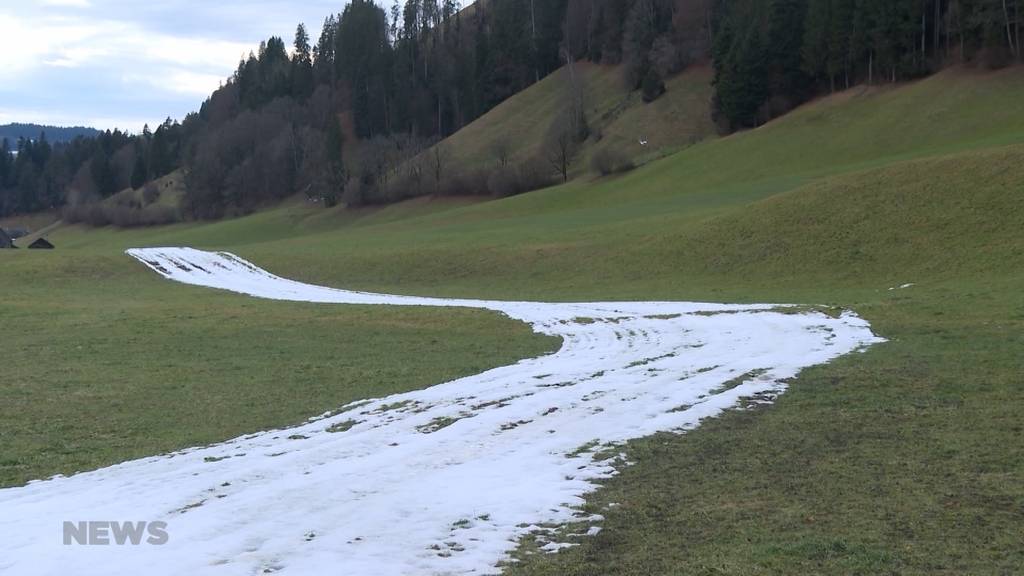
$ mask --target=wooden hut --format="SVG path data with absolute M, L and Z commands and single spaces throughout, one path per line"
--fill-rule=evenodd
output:
M 54 249 L 54 245 L 44 238 L 40 237 L 33 242 L 28 246 L 28 249 Z

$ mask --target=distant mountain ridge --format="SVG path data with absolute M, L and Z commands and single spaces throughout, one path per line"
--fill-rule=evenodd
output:
M 19 123 L 0 125 L 0 141 L 7 139 L 11 148 L 15 148 L 17 142 L 20 138 L 33 139 L 38 139 L 41 133 L 45 133 L 47 140 L 51 142 L 68 142 L 79 136 L 94 137 L 101 132 L 97 129 L 85 127 L 64 127 Z

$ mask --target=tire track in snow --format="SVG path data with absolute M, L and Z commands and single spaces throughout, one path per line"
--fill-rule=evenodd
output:
M 421 390 L 353 404 L 293 428 L 257 433 L 220 444 L 130 462 L 66 478 L 59 477 L 0 492 L 0 571 L 26 575 L 135 573 L 164 574 L 492 574 L 522 536 L 535 530 L 582 519 L 578 507 L 597 480 L 614 474 L 614 461 L 594 458 L 599 451 L 660 431 L 686 430 L 747 398 L 764 400 L 784 391 L 785 381 L 803 369 L 878 342 L 865 321 L 849 313 L 835 319 L 820 313 L 781 313 L 776 306 L 659 302 L 541 303 L 407 297 L 330 289 L 279 278 L 231 254 L 169 248 L 131 250 L 127 253 L 169 280 L 272 299 L 326 303 L 472 307 L 497 311 L 532 325 L 536 331 L 564 338 L 559 352 Z M 62 546 L 61 527 L 64 520 L 166 520 L 170 542 L 163 546 Z M 551 551 L 566 544 L 550 542 Z

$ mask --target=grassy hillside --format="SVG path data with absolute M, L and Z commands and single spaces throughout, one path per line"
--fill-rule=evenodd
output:
M 589 170 L 589 159 L 597 151 L 608 150 L 623 154 L 636 164 L 641 164 L 715 136 L 716 129 L 711 119 L 712 79 L 713 73 L 709 65 L 690 68 L 666 81 L 667 92 L 652 103 L 644 104 L 639 92 L 634 92 L 612 109 L 593 113 L 597 133 L 587 144 L 580 158 L 580 165 Z
M 643 103 L 638 92 L 626 90 L 621 67 L 580 62 L 576 66 L 575 73 L 584 96 L 584 108 L 592 135 L 583 145 L 576 159 L 576 172 L 581 174 L 590 170 L 588 160 L 595 150 L 613 150 L 639 164 L 712 136 L 715 131 L 710 119 L 711 71 L 709 67 L 694 67 L 668 80 L 666 94 L 651 104 Z M 511 163 L 541 156 L 557 121 L 567 108 L 570 96 L 570 72 L 564 67 L 526 90 L 512 97 L 444 141 L 454 165 L 463 170 L 488 169 L 496 166 L 495 145 L 502 142 L 509 146 Z M 648 140 L 648 145 L 640 146 L 640 139 Z
M 870 289 L 889 287 L 910 273 L 948 275 L 956 272 L 949 259 L 959 254 L 961 265 L 979 267 L 976 259 L 962 257 L 985 241 L 997 257 L 1019 258 L 1008 243 L 977 235 L 981 224 L 1013 239 L 1018 210 L 996 191 L 1014 187 L 1019 148 L 1010 143 L 1024 141 L 1024 84 L 1017 70 L 994 74 L 954 71 L 918 83 L 893 89 L 846 93 L 811 105 L 761 129 L 703 143 L 623 177 L 579 182 L 500 201 L 466 205 L 423 200 L 379 210 L 325 212 L 297 203 L 246 218 L 210 225 L 192 224 L 133 232 L 68 228 L 55 235 L 66 246 L 190 244 L 203 247 L 230 247 L 283 273 L 313 281 L 426 294 L 561 298 L 600 297 L 692 297 L 690 290 L 737 275 L 760 274 L 759 284 L 803 291 L 805 276 L 790 274 L 791 266 L 836 285 L 847 286 L 851 279 Z M 744 296 L 725 282 L 703 297 Z M 813 255 L 846 250 L 852 258 L 832 261 Z M 909 237 L 928 250 L 908 250 L 900 239 Z M 785 252 L 777 249 L 787 237 L 794 237 Z M 863 228 L 858 235 L 846 233 L 855 225 Z M 938 114 L 945 114 L 941 129 L 935 124 Z
M 152 204 L 162 206 L 178 207 L 185 193 L 184 175 L 182 170 L 178 169 L 162 177 L 155 179 L 152 183 L 159 195 L 152 200 Z M 124 190 L 122 194 L 128 195 L 140 205 L 145 206 L 151 203 L 145 199 L 144 188 L 136 190 Z
M 414 294 L 551 299 L 686 299 L 836 304 L 857 310 L 890 342 L 802 374 L 775 406 L 730 413 L 682 436 L 663 435 L 629 444 L 631 466 L 592 497 L 588 508 L 606 517 L 602 533 L 556 555 L 534 555 L 528 541 L 512 574 L 1012 574 L 1024 561 L 1017 535 L 1024 524 L 1024 445 L 1021 441 L 1020 376 L 1024 371 L 1024 77 L 1019 68 L 995 73 L 955 70 L 899 87 L 857 89 L 818 101 L 757 130 L 700 143 L 621 177 L 587 180 L 495 202 L 463 204 L 425 201 L 359 212 L 319 211 L 300 202 L 238 220 L 129 231 L 64 227 L 51 236 L 64 249 L 49 255 L 0 254 L 0 265 L 43 283 L 0 310 L 29 322 L 37 339 L 56 342 L 53 373 L 22 359 L 21 381 L 42 382 L 32 396 L 56 404 L 63 393 L 59 373 L 77 366 L 58 360 L 77 342 L 94 339 L 86 312 L 108 315 L 126 297 L 140 327 L 151 314 L 165 330 L 180 326 L 188 338 L 203 338 L 204 314 L 215 324 L 244 307 L 257 311 L 247 321 L 304 316 L 303 306 L 259 302 L 177 286 L 166 286 L 118 253 L 128 246 L 177 245 L 230 249 L 279 274 L 346 287 Z M 451 316 L 449 327 L 468 326 L 469 336 L 512 357 L 545 345 L 528 339 L 505 347 L 483 338 L 506 325 Z M 453 352 L 469 341 L 456 334 L 449 348 L 416 356 L 426 364 L 469 367 L 474 361 Z M 318 342 L 309 354 L 292 348 L 292 362 L 308 367 L 311 384 L 324 376 Z M 97 294 L 67 320 L 40 315 L 37 306 L 78 305 L 77 291 Z M 195 350 L 179 344 L 163 349 L 169 373 L 195 355 Z M 374 346 L 413 345 L 415 332 L 379 332 Z M 108 375 L 129 374 L 111 349 L 100 349 L 89 363 L 106 362 Z M 308 341 L 297 329 L 266 345 L 269 351 Z M 221 363 L 219 354 L 186 377 L 199 380 Z M 264 364 L 236 366 L 239 378 L 262 373 Z M 370 320 L 411 318 L 408 311 L 374 313 Z M 13 426 L 4 432 L 5 446 L 25 439 Z M 365 368 L 388 370 L 388 359 L 369 357 Z M 161 340 L 139 328 L 130 335 L 152 344 Z M 104 295 L 111 277 L 125 287 Z M 50 454 L 35 470 L 67 457 Z M 57 427 L 44 427 L 56 439 L 65 434 Z M 373 331 L 354 321 L 354 334 Z M 339 318 L 361 312 L 339 307 Z M 425 369 L 419 382 L 440 375 Z M 60 291 L 76 277 L 75 291 Z

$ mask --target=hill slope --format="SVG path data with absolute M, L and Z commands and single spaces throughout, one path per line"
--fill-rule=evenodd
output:
M 596 150 L 610 150 L 635 163 L 642 163 L 715 135 L 715 130 L 710 118 L 712 88 L 710 67 L 696 65 L 666 81 L 667 92 L 653 103 L 643 103 L 638 92 L 625 89 L 622 66 L 602 66 L 587 62 L 578 62 L 574 71 L 583 99 L 583 106 L 591 134 L 576 153 L 574 173 L 590 172 L 589 158 Z M 509 162 L 520 162 L 542 156 L 560 119 L 571 105 L 570 71 L 564 67 L 510 98 L 441 143 L 450 152 L 453 164 L 461 170 L 490 169 L 498 165 L 497 147 L 506 148 Z
M 998 149 L 1001 145 L 1024 141 L 1024 83 L 1016 69 L 992 75 L 957 70 L 900 88 L 848 93 L 819 101 L 760 129 L 704 143 L 619 178 L 578 182 L 513 198 L 421 214 L 411 209 L 405 218 L 370 229 L 358 224 L 359 214 L 349 215 L 340 228 L 317 216 L 318 226 L 306 225 L 314 211 L 290 207 L 223 224 L 199 227 L 184 233 L 175 228 L 149 231 L 133 238 L 162 244 L 188 242 L 211 247 L 234 244 L 233 238 L 246 238 L 246 256 L 307 280 L 372 289 L 401 288 L 407 292 L 470 296 L 485 290 L 497 296 L 581 297 L 581 286 L 590 285 L 589 297 L 680 297 L 682 264 L 690 277 L 695 263 L 709 271 L 714 254 L 705 249 L 689 255 L 687 263 L 667 256 L 665 251 L 701 230 L 727 230 L 718 218 L 761 217 L 762 200 L 774 197 L 769 206 L 799 206 L 808 193 L 824 197 L 826 189 L 843 190 L 846 183 L 871 180 L 875 191 L 892 191 L 886 180 L 905 173 L 932 184 L 931 195 L 946 189 L 946 179 L 970 188 L 955 174 L 961 164 L 975 170 L 1004 163 L 1011 169 L 1017 148 Z M 925 212 L 911 212 L 909 205 L 888 206 L 880 195 L 862 203 L 859 196 L 834 193 L 816 208 L 835 211 L 840 222 L 847 211 L 893 219 L 949 219 L 940 207 L 954 208 L 955 199 L 939 195 L 924 203 Z M 905 265 L 926 266 L 929 257 L 944 258 L 963 250 L 951 234 L 933 234 L 928 252 L 906 257 Z M 988 201 L 973 209 L 992 219 L 990 229 L 1011 225 L 1018 212 Z M 849 237 L 814 238 L 808 229 L 805 247 L 825 249 L 830 243 L 856 241 Z M 976 222 L 961 217 L 949 223 L 962 235 L 974 234 Z M 860 269 L 874 275 L 871 281 L 897 281 L 883 276 L 901 267 L 880 267 Z M 803 233 L 803 228 L 765 229 L 767 235 Z M 785 278 L 783 262 L 765 280 Z M 578 282 L 585 277 L 605 279 L 597 285 Z M 992 248 L 1015 257 L 1002 243 Z M 917 164 L 907 161 L 929 157 L 931 164 Z M 958 152 L 989 149 L 980 156 Z M 794 195 L 777 196 L 813 184 Z M 526 265 L 531 272 L 528 278 L 519 273 Z M 771 246 L 753 247 L 765 253 Z

